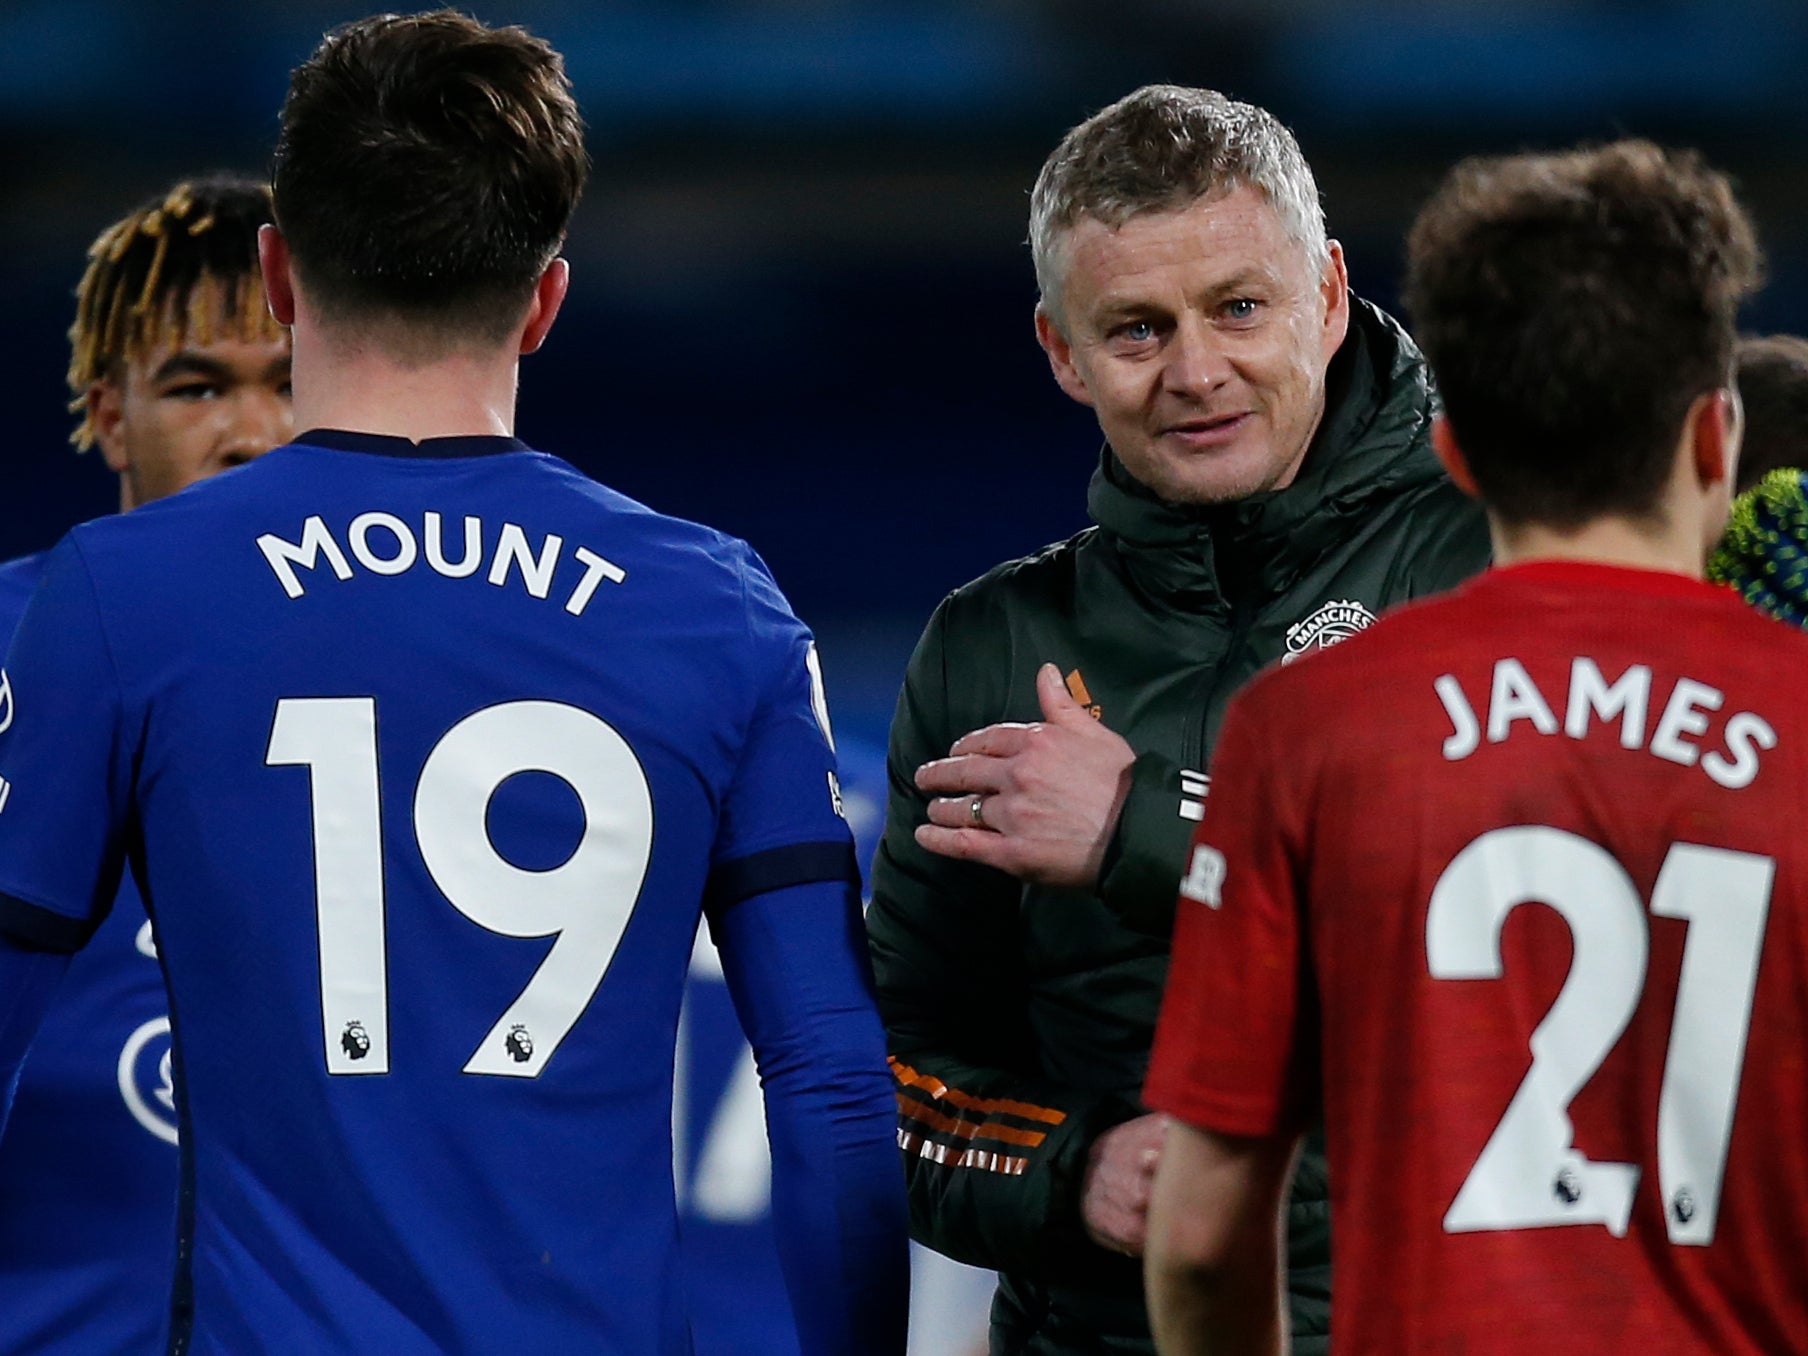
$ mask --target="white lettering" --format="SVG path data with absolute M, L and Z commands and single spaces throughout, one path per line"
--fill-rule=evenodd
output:
M 575 558 L 587 568 L 578 585 L 565 605 L 565 610 L 575 616 L 582 614 L 603 578 L 608 578 L 612 583 L 620 584 L 626 579 L 626 571 L 585 547 L 579 545 L 574 552 Z
M 1645 665 L 1632 665 L 1609 687 L 1595 661 L 1583 655 L 1573 659 L 1571 682 L 1564 730 L 1569 737 L 1580 740 L 1587 735 L 1591 712 L 1605 723 L 1618 714 L 1621 718 L 1620 744 L 1627 750 L 1642 747 L 1651 685 L 1651 670 Z
M 414 564 L 417 557 L 417 545 L 413 534 L 407 525 L 393 515 L 381 512 L 366 512 L 353 519 L 348 530 L 348 539 L 353 555 L 367 568 L 380 575 L 396 575 L 404 572 Z M 396 555 L 386 558 L 378 556 L 371 548 L 368 538 L 371 529 L 381 527 L 396 537 Z
M 15 706 L 9 677 L 4 670 L 0 670 L 0 733 L 4 733 L 13 723 Z
M 1435 680 L 1434 686 L 1453 725 L 1453 733 L 1443 741 L 1442 752 L 1447 761 L 1458 761 L 1472 754 L 1479 745 L 1479 722 L 1455 675 L 1445 674 Z
M 811 707 L 831 752 L 836 751 L 819 655 L 812 643 L 806 652 L 806 663 L 811 689 L 810 695 Z
M 1692 766 L 1699 756 L 1699 749 L 1683 740 L 1684 735 L 1698 736 L 1707 730 L 1709 722 L 1704 712 L 1718 710 L 1725 698 L 1718 690 L 1688 678 L 1681 678 L 1670 696 L 1650 743 L 1650 753 L 1684 766 Z
M 1519 661 L 1513 658 L 1502 658 L 1495 666 L 1489 709 L 1488 740 L 1497 744 L 1507 739 L 1513 720 L 1528 718 L 1542 735 L 1555 734 L 1559 727 L 1553 712 Z
M 288 597 L 293 598 L 302 596 L 304 589 L 295 572 L 294 565 L 309 570 L 316 569 L 320 556 L 324 555 L 336 576 L 342 580 L 351 578 L 352 569 L 344 554 L 330 534 L 320 516 L 312 515 L 305 520 L 300 545 L 292 544 L 273 534 L 264 534 L 257 539 L 257 543 Z
M 271 532 L 255 540 L 287 596 L 296 599 L 306 592 L 301 571 L 317 571 L 323 561 L 341 581 L 354 576 L 354 562 L 373 575 L 393 577 L 405 574 L 424 561 L 438 576 L 455 579 L 475 576 L 484 566 L 485 525 L 481 517 L 464 515 L 462 553 L 455 561 L 446 555 L 446 523 L 439 512 L 424 511 L 420 528 L 390 512 L 368 511 L 355 515 L 345 527 L 344 548 L 319 514 L 305 518 L 297 544 Z M 530 542 L 528 530 L 515 523 L 502 524 L 487 571 L 488 583 L 505 588 L 516 570 L 529 596 L 548 600 L 565 542 L 559 534 L 544 534 L 537 549 Z M 582 616 L 604 580 L 622 585 L 628 571 L 589 548 L 577 545 L 573 552 L 583 572 L 563 605 L 569 615 Z M 11 691 L 0 671 L 0 733 L 11 720 Z M 394 539 L 392 546 L 379 533 Z
M 429 511 L 424 514 L 424 536 L 426 559 L 436 573 L 449 578 L 463 578 L 475 573 L 481 563 L 481 520 L 473 516 L 464 517 L 464 555 L 456 566 L 449 563 L 443 553 L 442 519 L 438 512 Z
M 490 584 L 500 587 L 506 584 L 511 563 L 519 567 L 524 583 L 532 596 L 542 599 L 547 597 L 563 540 L 558 534 L 547 534 L 537 559 L 531 550 L 524 529 L 513 523 L 505 523 L 502 527 L 496 553 L 487 577 Z
M 1725 742 L 1733 757 L 1729 760 L 1716 751 L 1709 752 L 1702 757 L 1702 767 L 1715 782 L 1728 789 L 1741 789 L 1751 784 L 1759 770 L 1758 748 L 1769 749 L 1776 747 L 1778 740 L 1774 729 L 1762 718 L 1750 712 L 1740 712 L 1728 721 L 1725 733 Z
M 1222 908 L 1222 889 L 1227 873 L 1227 862 L 1221 851 L 1206 845 L 1194 847 L 1188 873 L 1180 885 L 1180 895 L 1214 909 Z

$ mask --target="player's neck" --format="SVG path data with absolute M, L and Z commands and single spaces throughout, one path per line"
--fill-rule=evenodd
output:
M 429 363 L 400 362 L 377 350 L 295 344 L 293 374 L 293 409 L 296 429 L 331 428 L 409 438 L 417 442 L 427 438 L 513 434 L 518 370 L 513 354 L 501 349 L 493 352 L 459 352 Z
M 1495 564 L 1506 565 L 1541 561 L 1574 561 L 1670 572 L 1698 579 L 1704 576 L 1705 560 L 1699 529 L 1691 531 L 1676 523 L 1649 524 L 1616 517 L 1598 518 L 1575 528 L 1563 529 L 1540 523 L 1506 525 L 1489 516 Z

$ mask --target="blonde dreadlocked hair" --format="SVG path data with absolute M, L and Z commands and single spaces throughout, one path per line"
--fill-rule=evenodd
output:
M 270 189 L 258 180 L 224 176 L 178 183 L 164 195 L 148 202 L 102 232 L 88 249 L 88 264 L 76 292 L 76 317 L 69 331 L 71 360 L 67 375 L 71 412 L 82 417 L 70 439 L 79 451 L 92 448 L 96 435 L 86 406 L 89 387 L 111 375 L 129 358 L 188 342 L 207 344 L 231 337 L 247 342 L 280 338 L 282 331 L 269 314 L 262 291 L 257 258 L 257 230 L 272 219 Z

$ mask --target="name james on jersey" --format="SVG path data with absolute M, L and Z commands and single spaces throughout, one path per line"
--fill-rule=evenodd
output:
M 527 529 L 507 521 L 493 534 L 478 516 L 463 517 L 461 553 L 456 562 L 446 557 L 442 516 L 425 510 L 419 534 L 404 520 L 385 511 L 368 511 L 353 517 L 343 533 L 350 557 L 320 515 L 310 515 L 303 524 L 298 543 L 268 532 L 257 539 L 257 544 L 289 599 L 302 597 L 307 588 L 297 569 L 315 572 L 323 559 L 339 580 L 349 580 L 354 572 L 353 561 L 378 576 L 398 576 L 424 563 L 437 574 L 452 579 L 473 577 L 484 563 L 486 542 L 493 543 L 485 579 L 494 586 L 506 587 L 511 571 L 517 569 L 530 596 L 548 599 L 566 545 L 560 534 L 545 533 L 537 550 L 530 546 Z M 602 582 L 624 583 L 627 571 L 587 547 L 578 544 L 571 554 L 583 571 L 563 603 L 566 612 L 580 617 Z
M 1520 720 L 1540 735 L 1562 734 L 1579 741 L 1588 735 L 1592 720 L 1620 722 L 1620 745 L 1629 750 L 1645 749 L 1653 755 L 1686 767 L 1697 765 L 1722 788 L 1741 789 L 1751 784 L 1760 771 L 1760 751 L 1775 748 L 1778 739 L 1772 724 L 1756 713 L 1741 710 L 1728 718 L 1721 733 L 1721 747 L 1704 752 L 1692 740 L 1709 732 L 1712 714 L 1725 705 L 1725 694 L 1711 685 L 1680 676 L 1670 691 L 1647 744 L 1646 729 L 1654 679 L 1648 665 L 1632 664 L 1610 686 L 1593 658 L 1577 655 L 1572 661 L 1563 722 L 1518 659 L 1506 656 L 1495 661 L 1488 697 L 1485 730 L 1472 701 L 1454 674 L 1439 675 L 1433 685 L 1454 729 L 1441 745 L 1444 758 L 1456 762 L 1473 755 L 1483 742 L 1503 743 Z

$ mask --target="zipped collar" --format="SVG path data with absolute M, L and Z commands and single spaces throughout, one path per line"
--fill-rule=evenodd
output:
M 1194 606 L 1236 599 L 1255 603 L 1286 591 L 1317 559 L 1347 536 L 1345 521 L 1372 502 L 1441 476 L 1426 435 L 1431 403 L 1429 376 L 1422 356 L 1405 332 L 1380 310 L 1352 295 L 1350 329 L 1327 371 L 1326 412 L 1293 484 L 1282 490 L 1262 492 L 1230 504 L 1201 507 L 1169 504 L 1133 478 L 1107 445 L 1087 495 L 1090 516 L 1116 543 L 1137 581 L 1153 594 L 1184 599 Z

